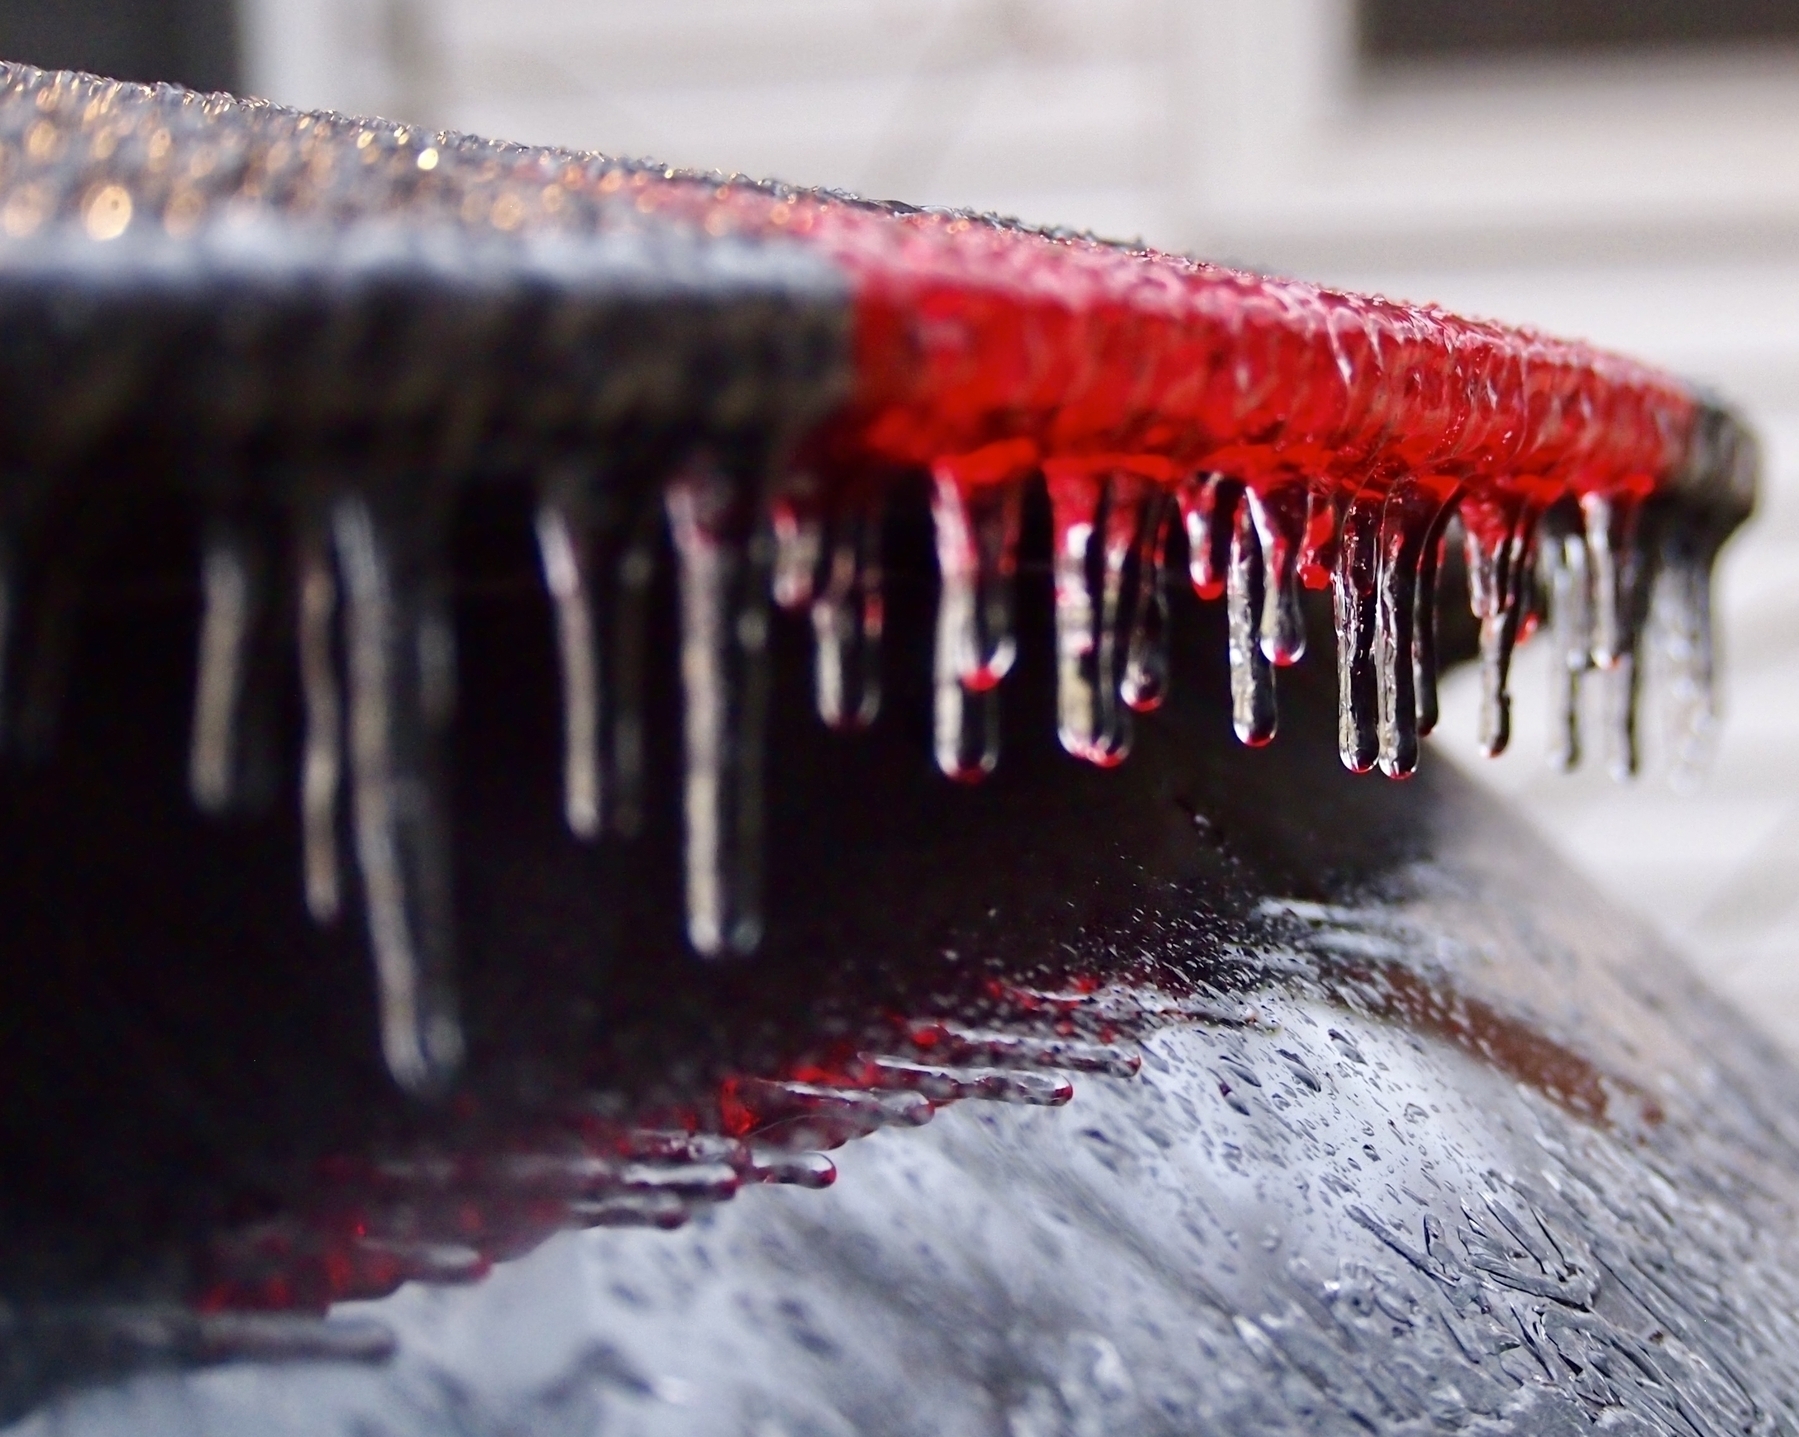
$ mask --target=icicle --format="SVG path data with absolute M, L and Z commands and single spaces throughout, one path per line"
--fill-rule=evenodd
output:
M 770 503 L 770 523 L 775 547 L 772 592 L 776 605 L 786 612 L 801 612 L 814 601 L 819 564 L 824 548 L 824 525 L 819 507 L 818 482 L 810 475 L 794 475 Z
M 1170 503 L 1165 493 L 1155 489 L 1144 499 L 1136 552 L 1136 591 L 1120 693 L 1131 709 L 1146 713 L 1160 707 L 1167 694 L 1169 678 L 1169 616 L 1166 568 L 1166 550 Z
M 1378 722 L 1379 688 L 1375 668 L 1375 646 L 1378 605 L 1379 533 L 1384 497 L 1366 492 L 1352 499 L 1344 517 L 1332 577 L 1333 606 L 1338 675 L 1338 748 L 1343 766 L 1359 774 L 1373 767 L 1379 754 Z
M 264 566 L 249 537 L 237 527 L 220 524 L 207 535 L 202 554 L 203 605 L 189 755 L 189 786 L 195 805 L 205 813 L 218 814 L 229 810 L 238 796 L 241 765 L 242 713 L 253 630 L 260 607 Z
M 535 524 L 542 570 L 554 613 L 562 693 L 564 757 L 563 788 L 565 821 L 574 835 L 589 840 L 599 835 L 602 815 L 601 724 L 601 681 L 596 618 L 586 536 L 575 520 L 571 499 L 550 496 L 539 506 Z
M 1447 540 L 1446 531 L 1456 509 L 1452 500 L 1442 504 L 1435 520 L 1422 545 L 1417 576 L 1415 606 L 1414 679 L 1417 701 L 1417 728 L 1420 737 L 1428 736 L 1435 729 L 1440 717 L 1439 694 L 1439 664 L 1437 638 L 1439 578 Z
M 1488 757 L 1503 753 L 1510 739 L 1509 673 L 1511 658 L 1528 598 L 1530 577 L 1530 549 L 1538 510 L 1518 503 L 1494 524 L 1492 514 L 1481 515 L 1487 523 L 1470 520 L 1464 505 L 1471 608 L 1480 622 L 1480 652 L 1482 695 L 1479 741 Z
M 1641 686 L 1640 667 L 1637 654 L 1633 651 L 1621 654 L 1612 668 L 1599 673 L 1603 693 L 1607 743 L 1607 770 L 1615 781 L 1626 782 L 1637 774 L 1641 765 L 1638 718 Z
M 383 1050 L 394 1078 L 412 1091 L 440 1087 L 461 1063 L 462 1041 L 454 989 L 446 804 L 429 751 L 434 722 L 424 627 L 429 623 L 430 566 L 419 553 L 405 553 L 406 527 L 425 522 L 410 514 L 398 524 L 378 519 L 367 498 L 356 494 L 339 500 L 332 510 L 332 533 L 344 587 L 352 815 L 369 935 L 380 989 Z
M 1261 492 L 1252 487 L 1247 490 L 1248 505 L 1260 542 L 1264 580 L 1264 595 L 1259 618 L 1259 642 L 1264 655 L 1278 668 L 1296 664 L 1305 652 L 1304 617 L 1300 599 L 1299 559 L 1307 536 L 1309 493 L 1304 483 L 1290 481 Z
M 754 532 L 751 485 L 702 461 L 696 462 L 668 485 L 666 504 L 678 559 L 681 620 L 681 672 L 684 708 L 687 932 L 694 950 L 707 957 L 754 951 L 762 935 L 761 888 L 764 741 L 769 676 L 768 543 Z
M 1596 491 L 1581 496 L 1580 505 L 1584 520 L 1592 584 L 1592 656 L 1595 667 L 1612 669 L 1633 646 L 1636 637 L 1631 619 L 1640 566 L 1636 542 L 1638 504 L 1631 498 L 1616 498 Z
M 1209 600 L 1221 598 L 1225 593 L 1229 548 L 1232 540 L 1234 503 L 1240 487 L 1222 474 L 1210 473 L 1196 476 L 1183 485 L 1178 500 L 1188 542 L 1190 579 L 1197 596 Z
M 615 570 L 616 613 L 611 666 L 611 782 L 609 786 L 612 832 L 624 838 L 636 837 L 642 826 L 646 731 L 644 718 L 648 627 L 650 621 L 651 587 L 655 577 L 663 522 L 662 505 L 643 504 Z
M 1558 513 L 1552 522 L 1546 521 L 1538 549 L 1548 606 L 1550 723 L 1548 755 L 1550 765 L 1564 771 L 1572 771 L 1581 762 L 1580 701 L 1582 677 L 1591 665 L 1592 639 L 1592 590 L 1585 537 L 1578 526 L 1569 527 Z
M 1632 496 L 1613 497 L 1596 491 L 1580 496 L 1592 590 L 1592 661 L 1604 674 L 1608 769 L 1620 782 L 1633 776 L 1641 766 L 1637 720 L 1642 676 L 1638 650 L 1653 582 L 1653 548 L 1645 542 L 1639 502 Z
M 1085 475 L 1065 474 L 1051 477 L 1055 603 L 1058 664 L 1059 739 L 1070 754 L 1103 767 L 1115 766 L 1127 755 L 1131 739 L 1128 710 L 1121 706 L 1118 649 L 1119 612 L 1125 567 L 1135 541 L 1141 514 L 1141 481 L 1117 475 L 1106 485 Z
M 815 692 L 819 715 L 828 726 L 844 730 L 864 729 L 875 721 L 881 705 L 881 643 L 884 626 L 884 605 L 881 551 L 884 506 L 880 495 L 873 491 L 865 500 L 847 505 L 834 524 L 826 585 L 811 606 L 815 640 Z
M 298 649 L 304 716 L 304 735 L 301 768 L 301 797 L 305 892 L 308 911 L 316 922 L 329 923 L 338 917 L 341 905 L 340 877 L 337 844 L 337 798 L 342 772 L 341 728 L 342 708 L 334 641 L 338 602 L 337 584 L 323 523 L 302 519 L 296 561 L 298 588 Z
M 1653 611 L 1656 645 L 1661 663 L 1672 781 L 1681 788 L 1693 783 L 1709 763 L 1716 729 L 1715 662 L 1712 613 L 1712 570 L 1718 548 L 1710 543 L 1693 543 L 1684 534 L 1669 541 L 1657 579 Z
M 976 691 L 993 687 L 1010 671 L 1016 652 L 1013 624 L 1016 558 L 1023 484 L 1014 481 L 967 486 L 941 469 L 934 476 L 932 508 L 940 578 L 940 610 L 954 617 L 953 629 L 940 622 L 939 633 L 949 637 L 963 684 Z
M 949 778 L 966 783 L 979 782 L 996 769 L 999 751 L 999 691 L 997 686 L 977 691 L 966 688 L 959 669 L 960 635 L 957 615 L 940 601 L 934 654 L 933 715 L 934 755 L 939 769 Z
M 1226 589 L 1229 662 L 1234 730 L 1239 740 L 1249 746 L 1263 746 L 1273 738 L 1277 721 L 1273 668 L 1261 642 L 1261 617 L 1265 612 L 1266 573 L 1258 534 L 1249 504 L 1241 500 L 1234 505 L 1235 517 L 1228 561 Z
M 1382 508 L 1377 575 L 1375 658 L 1378 762 L 1383 773 L 1392 778 L 1406 778 L 1415 772 L 1419 760 L 1417 614 L 1420 570 L 1427 538 L 1434 532 L 1439 512 L 1445 507 L 1440 498 L 1426 488 L 1403 480 L 1390 491 Z

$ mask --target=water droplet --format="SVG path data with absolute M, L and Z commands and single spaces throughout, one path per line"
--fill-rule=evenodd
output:
M 1351 499 L 1344 517 L 1332 577 L 1333 608 L 1338 670 L 1338 746 L 1341 763 L 1352 772 L 1361 773 L 1372 768 L 1379 754 L 1378 728 L 1379 690 L 1374 662 L 1378 605 L 1379 538 L 1384 496 L 1365 491 Z
M 938 607 L 952 622 L 940 621 L 939 634 L 952 644 L 951 660 L 963 683 L 972 690 L 992 689 L 1010 670 L 1015 659 L 1014 616 L 1016 559 L 1023 485 L 1014 480 L 966 485 L 941 465 L 933 479 L 932 507 L 941 587 Z
M 755 535 L 747 484 L 700 459 L 670 482 L 665 499 L 678 560 L 681 621 L 680 667 L 684 707 L 687 932 L 691 945 L 704 956 L 751 952 L 760 942 L 764 738 L 768 692 L 768 544 Z
M 421 576 L 432 568 L 423 532 L 427 521 L 413 512 L 400 522 L 378 517 L 368 497 L 350 494 L 332 507 L 332 532 L 343 585 L 349 700 L 349 748 L 353 824 L 370 942 L 378 976 L 383 1051 L 395 1079 L 413 1091 L 438 1087 L 458 1068 L 463 1051 L 454 990 L 446 800 L 429 749 L 434 728 L 418 635 L 428 602 Z
M 815 641 L 815 693 L 818 712 L 827 726 L 849 730 L 868 728 L 879 714 L 882 696 L 881 645 L 884 627 L 884 603 L 881 552 L 884 506 L 880 492 L 872 491 L 859 502 L 848 503 L 833 523 L 826 585 L 811 607 Z
M 536 515 L 536 532 L 542 571 L 553 609 L 562 692 L 564 762 L 563 787 L 565 821 L 573 834 L 587 840 L 598 836 L 601 825 L 602 786 L 600 753 L 601 697 L 597 625 L 590 571 L 588 536 L 578 522 L 573 496 L 557 495 L 543 500 Z
M 1152 490 L 1144 499 L 1136 552 L 1136 589 L 1120 695 L 1131 708 L 1143 713 L 1159 708 L 1167 695 L 1169 679 L 1169 602 L 1167 590 L 1166 549 L 1171 504 L 1164 493 Z
M 1311 506 L 1307 486 L 1301 481 L 1290 481 L 1260 491 L 1252 486 L 1247 491 L 1248 506 L 1259 538 L 1264 580 L 1259 622 L 1259 642 L 1265 656 L 1277 667 L 1291 666 L 1303 656 L 1306 643 L 1303 612 L 1300 599 L 1299 564 Z

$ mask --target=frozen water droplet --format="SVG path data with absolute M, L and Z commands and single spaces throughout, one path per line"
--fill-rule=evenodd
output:
M 801 612 L 813 601 L 820 561 L 824 548 L 824 523 L 819 506 L 818 482 L 810 475 L 793 475 L 770 503 L 770 523 L 775 545 L 773 591 L 774 603 L 787 612 Z
M 298 588 L 297 643 L 304 715 L 301 789 L 304 883 L 308 911 L 318 923 L 332 922 L 340 912 L 341 894 L 337 836 L 337 803 L 342 771 L 342 701 L 334 643 L 339 594 L 323 522 L 315 518 L 302 519 L 295 558 Z
M 884 603 L 881 555 L 883 504 L 880 494 L 871 492 L 864 500 L 847 504 L 833 524 L 826 586 L 813 603 L 811 614 L 815 637 L 815 698 L 821 719 L 832 728 L 847 730 L 864 729 L 875 721 L 881 705 L 881 644 L 884 627 Z
M 413 1091 L 440 1087 L 462 1060 L 462 1040 L 454 990 L 446 803 L 429 749 L 434 728 L 418 632 L 428 604 L 426 575 L 433 569 L 423 532 L 428 521 L 409 511 L 403 520 L 379 519 L 368 498 L 353 494 L 338 501 L 332 510 L 332 532 L 343 583 L 349 699 L 349 746 L 353 823 L 370 941 L 380 990 L 383 1050 L 394 1078 Z
M 693 949 L 705 956 L 752 952 L 760 940 L 764 738 L 768 692 L 768 545 L 754 533 L 747 484 L 702 460 L 694 462 L 668 485 L 666 503 L 678 559 L 681 620 L 681 673 L 684 707 L 687 931 Z
M 1581 754 L 1579 700 L 1583 674 L 1591 667 L 1592 639 L 1591 579 L 1585 537 L 1578 523 L 1562 512 L 1554 511 L 1545 518 L 1538 550 L 1544 588 L 1548 604 L 1550 729 L 1548 759 L 1552 766 L 1567 772 L 1579 765 Z
M 1196 593 L 1201 599 L 1219 599 L 1225 592 L 1235 499 L 1240 487 L 1220 473 L 1196 475 L 1181 487 L 1178 498 L 1182 519 L 1188 542 L 1190 579 Z
M 1166 697 L 1169 679 L 1169 615 L 1166 567 L 1166 548 L 1170 505 L 1165 494 L 1154 490 L 1144 498 L 1136 552 L 1136 589 L 1120 695 L 1132 709 L 1146 713 L 1160 707 Z
M 1380 767 L 1387 776 L 1401 779 L 1415 772 L 1419 758 L 1419 729 L 1417 623 L 1419 574 L 1427 542 L 1445 505 L 1440 495 L 1410 481 L 1401 481 L 1391 489 L 1383 506 L 1377 576 L 1376 631 L 1377 748 Z
M 1226 588 L 1229 666 L 1232 697 L 1233 728 L 1240 742 L 1259 747 L 1273 740 L 1277 722 L 1273 667 L 1261 643 L 1261 618 L 1265 610 L 1266 575 L 1259 538 L 1249 503 L 1240 501 L 1232 506 L 1235 512 L 1228 562 Z
M 963 683 L 974 691 L 993 687 L 1010 671 L 1016 652 L 1013 626 L 1016 562 L 1023 485 L 1016 481 L 964 485 L 943 467 L 934 476 L 932 506 L 940 579 L 940 614 L 947 612 L 954 621 L 952 626 L 939 625 L 939 637 L 948 637 L 953 647 L 953 660 Z
M 1264 595 L 1259 618 L 1259 640 L 1263 653 L 1277 668 L 1296 664 L 1305 652 L 1304 616 L 1300 600 L 1299 561 L 1306 538 L 1310 499 L 1306 485 L 1292 480 L 1261 492 L 1252 487 L 1247 490 L 1248 505 L 1259 538 L 1264 576 Z
M 204 812 L 218 814 L 230 809 L 238 794 L 241 761 L 242 715 L 253 627 L 261 606 L 261 588 L 266 567 L 249 532 L 233 525 L 215 524 L 205 538 L 202 555 L 202 607 L 195 698 L 190 736 L 189 785 L 195 804 Z
M 570 831 L 583 839 L 597 838 L 601 825 L 602 782 L 600 752 L 601 713 L 600 660 L 587 534 L 577 522 L 571 497 L 546 497 L 536 515 L 536 530 L 541 566 L 553 607 L 562 691 L 564 761 L 563 768 L 564 815 Z
M 1120 701 L 1119 628 L 1124 572 L 1137 536 L 1142 502 L 1142 482 L 1120 474 L 1104 484 L 1088 475 L 1070 472 L 1050 476 L 1058 672 L 1058 728 L 1061 744 L 1070 754 L 1103 767 L 1116 766 L 1129 753 L 1130 714 Z
M 1332 577 L 1333 608 L 1338 670 L 1338 743 L 1340 760 L 1350 772 L 1362 773 L 1374 766 L 1379 752 L 1378 731 L 1379 693 L 1375 665 L 1380 523 L 1384 500 L 1378 494 L 1362 493 L 1351 500 L 1344 517 Z

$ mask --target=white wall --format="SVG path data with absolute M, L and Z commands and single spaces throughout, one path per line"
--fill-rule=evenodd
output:
M 280 101 L 365 110 L 528 141 L 570 144 L 1086 226 L 1595 338 L 1711 381 L 1750 404 L 1772 438 L 1767 515 L 1735 548 L 1725 572 L 1732 708 L 1717 771 L 1704 793 L 1677 799 L 1652 782 L 1621 793 L 1600 776 L 1550 777 L 1539 762 L 1541 687 L 1522 662 L 1519 746 L 1492 766 L 1472 758 L 1467 691 L 1452 695 L 1442 751 L 1460 752 L 1601 882 L 1661 924 L 1758 1017 L 1799 1049 L 1799 884 L 1799 686 L 1799 528 L 1799 54 L 1767 48 L 1567 64 L 1447 65 L 1367 78 L 1355 66 L 1346 0 L 248 0 L 252 88 Z

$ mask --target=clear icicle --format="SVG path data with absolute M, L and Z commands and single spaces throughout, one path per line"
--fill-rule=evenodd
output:
M 609 789 L 612 831 L 622 838 L 635 837 L 642 827 L 646 732 L 644 719 L 648 632 L 652 594 L 663 522 L 662 505 L 645 504 L 637 517 L 632 533 L 618 560 L 615 573 L 616 596 L 611 667 L 611 781 Z
M 1610 669 L 1634 646 L 1635 636 L 1630 618 L 1639 566 L 1636 542 L 1638 507 L 1634 500 L 1614 498 L 1598 491 L 1581 496 L 1592 589 L 1592 655 L 1595 668 Z
M 1234 731 L 1241 743 L 1258 747 L 1271 741 L 1276 730 L 1277 714 L 1273 667 L 1261 643 L 1261 617 L 1265 611 L 1266 573 L 1257 529 L 1248 502 L 1236 502 L 1226 579 L 1228 650 Z
M 1381 495 L 1361 494 L 1351 500 L 1344 517 L 1332 577 L 1333 609 L 1338 671 L 1338 746 L 1341 763 L 1352 772 L 1363 773 L 1373 767 L 1379 755 L 1378 719 L 1379 689 L 1375 668 L 1375 648 L 1378 605 L 1377 588 L 1380 523 L 1384 503 Z
M 939 634 L 950 636 L 956 666 L 968 688 L 979 690 L 993 687 L 1009 672 L 1017 654 L 1014 633 L 1015 574 L 1023 484 L 1012 482 L 966 486 L 946 472 L 934 475 L 932 506 L 940 579 L 940 610 L 955 619 L 953 630 L 940 623 Z
M 687 933 L 694 950 L 707 957 L 753 952 L 762 935 L 761 888 L 764 742 L 769 681 L 769 545 L 754 531 L 749 483 L 700 461 L 669 483 L 666 504 L 678 559 L 685 752 L 684 800 Z
M 1124 571 L 1137 535 L 1141 502 L 1139 482 L 1120 475 L 1106 485 L 1085 476 L 1059 476 L 1051 482 L 1055 608 L 1058 663 L 1058 724 L 1060 741 L 1067 752 L 1103 767 L 1115 766 L 1127 755 L 1130 743 L 1130 716 L 1120 700 L 1118 635 Z
M 380 989 L 383 1050 L 390 1070 L 403 1087 L 416 1091 L 440 1088 L 460 1064 L 463 1047 L 454 991 L 451 901 L 445 802 L 430 754 L 435 715 L 423 628 L 430 623 L 430 564 L 415 549 L 423 546 L 404 530 L 423 522 L 411 515 L 399 524 L 379 520 L 368 499 L 354 495 L 339 500 L 332 510 L 332 532 L 343 585 L 349 700 L 349 748 L 353 825 L 369 934 Z
M 1219 599 L 1225 592 L 1235 501 L 1240 487 L 1219 473 L 1197 475 L 1181 487 L 1178 500 L 1189 549 L 1189 576 L 1196 594 L 1203 599 Z
M 1428 537 L 1432 534 L 1443 502 L 1427 489 L 1403 480 L 1390 491 L 1382 509 L 1376 582 L 1375 670 L 1377 705 L 1376 737 L 1379 767 L 1390 778 L 1406 778 L 1416 771 L 1419 759 L 1418 636 L 1417 607 L 1420 569 Z
M 958 616 L 940 600 L 934 652 L 933 695 L 933 735 L 934 757 L 940 770 L 951 779 L 966 783 L 978 782 L 993 772 L 998 762 L 1000 740 L 998 687 L 970 691 L 963 682 L 959 666 L 961 636 Z
M 1709 764 L 1716 734 L 1715 659 L 1712 608 L 1712 570 L 1716 547 L 1675 542 L 1667 547 L 1657 578 L 1653 611 L 1656 647 L 1661 669 L 1672 781 L 1681 788 L 1691 785 Z
M 189 787 L 196 807 L 215 815 L 227 811 L 238 797 L 243 733 L 243 709 L 253 630 L 260 610 L 264 567 L 252 541 L 240 528 L 219 524 L 208 533 L 202 551 L 202 606 L 195 697 L 190 734 Z
M 1503 753 L 1510 740 L 1509 670 L 1528 595 L 1531 545 L 1537 512 L 1522 504 L 1511 512 L 1509 523 L 1498 529 L 1496 538 L 1485 542 L 1477 525 L 1467 527 L 1467 553 L 1471 606 L 1480 623 L 1481 704 L 1479 742 L 1489 758 Z
M 1548 607 L 1550 725 L 1548 755 L 1551 766 L 1566 772 L 1577 767 L 1581 759 L 1580 696 L 1583 675 L 1591 667 L 1592 637 L 1592 589 L 1585 536 L 1579 529 L 1557 522 L 1553 528 L 1546 525 L 1538 549 Z
M 1422 545 L 1417 573 L 1415 607 L 1414 678 L 1417 706 L 1417 728 L 1420 738 L 1434 732 L 1440 717 L 1438 631 L 1439 579 L 1447 541 L 1446 531 L 1456 509 L 1452 500 L 1443 504 Z
M 1167 695 L 1169 680 L 1169 601 L 1167 589 L 1166 558 L 1169 505 L 1166 495 L 1155 489 L 1144 499 L 1136 551 L 1137 583 L 1120 693 L 1131 709 L 1146 713 L 1160 707 Z
M 1264 655 L 1277 667 L 1291 666 L 1304 656 L 1306 637 L 1300 593 L 1299 561 L 1306 538 L 1310 499 L 1306 484 L 1289 481 L 1260 492 L 1253 488 L 1246 490 L 1248 505 L 1259 538 L 1264 576 L 1264 595 L 1259 618 L 1259 641 Z
M 1638 656 L 1633 650 L 1620 655 L 1612 668 L 1600 672 L 1604 706 L 1607 770 L 1615 781 L 1625 782 L 1636 776 L 1641 766 L 1638 716 L 1640 705 L 1641 676 Z
M 301 791 L 304 885 L 308 911 L 316 922 L 329 923 L 338 917 L 341 906 L 337 805 L 342 772 L 342 699 L 334 648 L 339 594 L 324 524 L 302 520 L 296 559 L 298 592 L 297 643 L 304 715 Z
M 551 497 L 540 504 L 535 523 L 541 566 L 553 608 L 562 692 L 563 736 L 563 790 L 565 822 L 575 836 L 589 840 L 600 834 L 602 817 L 601 712 L 601 677 L 594 595 L 586 538 L 569 502 Z
M 811 475 L 795 475 L 770 503 L 770 525 L 775 546 L 772 591 L 775 604 L 786 612 L 802 612 L 814 601 L 820 561 L 824 551 L 824 523 L 819 507 L 818 483 Z
M 883 506 L 877 494 L 847 506 L 834 525 L 825 587 L 813 602 L 811 614 L 815 637 L 815 697 L 820 718 L 833 729 L 860 730 L 874 723 L 881 705 L 881 643 L 884 627 L 884 603 L 881 553 Z

